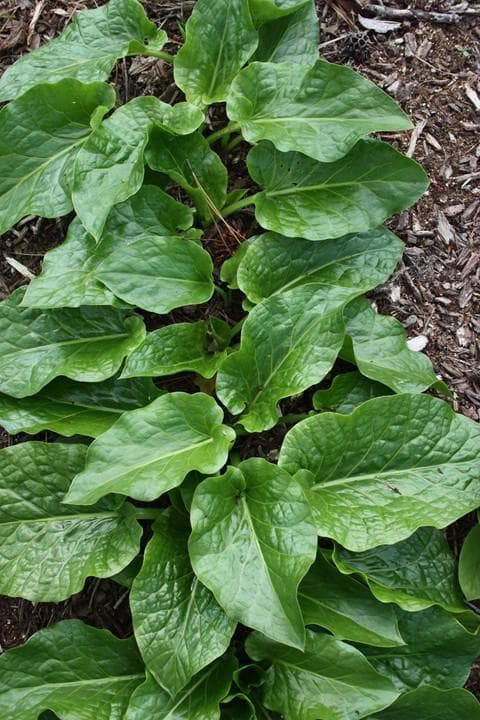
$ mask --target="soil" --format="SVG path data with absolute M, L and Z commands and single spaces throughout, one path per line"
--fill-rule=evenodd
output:
M 357 17 L 364 0 L 329 0 L 317 2 L 322 31 L 321 54 L 327 60 L 350 65 L 394 96 L 414 120 L 415 131 L 385 136 L 387 140 L 423 164 L 432 182 L 424 198 L 412 209 L 391 220 L 390 228 L 406 242 L 405 256 L 391 280 L 371 295 L 381 313 L 394 315 L 404 324 L 410 337 L 422 336 L 436 372 L 454 390 L 454 409 L 476 420 L 480 420 L 480 140 L 480 111 L 472 97 L 480 93 L 480 17 L 471 17 L 450 25 L 424 21 L 403 21 L 398 28 L 385 34 L 364 30 Z M 29 603 L 20 599 L 0 598 L 0 652 L 20 643 L 38 629 L 65 617 L 79 617 L 99 627 L 107 627 L 120 636 L 131 632 L 126 590 L 112 581 L 91 581 L 82 593 L 59 605 Z M 79 9 L 96 7 L 96 0 L 4 0 L 0 2 L 0 72 L 10 65 L 16 58 L 59 34 Z M 32 273 L 39 272 L 44 252 L 62 241 L 70 217 L 54 221 L 28 217 L 3 238 L 0 253 L 0 299 L 27 281 L 19 263 Z M 172 83 L 171 68 L 162 61 L 143 58 L 119 62 L 112 79 L 123 102 L 138 94 L 154 94 L 171 103 L 182 99 Z M 251 232 L 252 217 L 247 211 L 227 225 L 212 229 L 206 241 L 217 268 Z M 194 4 L 188 0 L 144 1 L 149 16 L 166 29 L 171 39 L 170 53 L 182 42 L 180 30 Z M 285 425 L 268 432 L 247 438 L 238 450 L 243 458 L 256 453 L 274 459 Z M 206 307 L 176 311 L 164 321 L 192 320 L 210 314 L 225 318 L 222 300 L 217 295 Z M 389 0 L 382 4 L 388 7 L 449 11 L 454 0 Z M 476 517 L 472 514 L 450 528 L 447 535 L 456 554 Z M 241 149 L 228 159 L 235 188 L 246 185 Z M 169 389 L 191 389 L 193 376 L 166 380 L 162 385 Z M 480 696 L 480 671 L 476 663 L 468 687 Z M 300 412 L 308 399 L 308 394 L 295 403 L 288 402 L 283 409 L 287 412 Z M 0 433 L 0 446 L 23 441 L 27 436 L 10 437 Z M 145 317 L 150 328 L 158 325 L 158 318 Z M 222 118 L 214 114 L 210 121 L 215 129 Z

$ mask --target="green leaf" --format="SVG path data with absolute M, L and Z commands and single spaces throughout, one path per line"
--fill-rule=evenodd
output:
M 72 208 L 70 196 L 63 188 L 63 175 L 70 171 L 81 147 L 92 133 L 92 127 L 99 122 L 103 114 L 114 105 L 115 95 L 112 88 L 102 83 L 85 85 L 75 80 L 65 80 L 53 85 L 37 85 L 22 96 L 5 107 L 0 112 L 0 234 L 4 233 L 19 220 L 30 213 L 52 218 L 67 214 Z
M 432 528 L 421 528 L 407 539 L 392 545 L 384 545 L 362 553 L 353 553 L 338 547 L 334 553 L 334 561 L 342 573 L 358 573 L 368 584 L 373 594 L 382 602 L 394 602 L 407 611 L 419 611 L 436 604 L 451 612 L 462 612 L 465 608 L 456 575 L 456 561 L 442 532 Z
M 78 12 L 74 20 L 60 36 L 32 52 L 27 53 L 5 71 L 0 81 L 0 101 L 10 100 L 22 94 L 35 85 L 42 83 L 54 83 L 65 78 L 75 78 L 83 82 L 91 82 L 97 80 L 107 80 L 117 59 L 134 54 L 156 54 L 168 40 L 165 31 L 158 31 L 154 23 L 149 21 L 141 4 L 135 0 L 111 0 L 103 6 L 92 10 Z
M 361 373 L 367 377 L 389 387 L 397 393 L 412 393 L 421 392 L 438 382 L 429 358 L 422 353 L 411 351 L 406 342 L 406 332 L 401 323 L 393 317 L 379 315 L 364 298 L 358 298 L 345 309 L 346 327 L 347 335 L 351 337 L 354 359 Z
M 195 204 L 201 217 L 207 222 L 215 219 L 218 214 L 213 208 L 219 209 L 223 207 L 226 197 L 228 178 L 227 170 L 221 159 L 211 148 L 208 142 L 199 132 L 179 137 L 156 129 L 152 134 L 146 153 L 146 160 L 152 169 L 164 173 L 187 192 Z
M 358 650 L 327 635 L 308 631 L 305 652 L 280 645 L 257 633 L 250 635 L 246 643 L 246 649 L 252 660 L 269 660 L 272 664 L 267 673 L 264 694 L 264 703 L 267 708 L 278 711 L 286 720 L 350 720 L 354 717 L 361 718 L 390 705 L 399 695 L 391 681 L 376 672 Z
M 163 327 L 147 335 L 144 341 L 128 358 L 122 374 L 124 378 L 143 376 L 150 377 L 155 377 L 175 374 L 180 372 L 189 371 L 195 372 L 206 378 L 213 378 L 226 355 L 226 351 L 216 352 L 211 340 L 208 325 L 203 320 L 193 323 L 178 323 Z
M 4 653 L 0 658 L 0 711 L 2 720 L 36 720 L 42 710 L 50 709 L 61 718 L 72 720 L 111 720 L 115 717 L 122 717 L 132 693 L 144 677 L 144 669 L 136 651 L 134 639 L 120 640 L 104 630 L 95 629 L 77 620 L 67 620 L 40 631 L 28 640 L 26 644 Z
M 115 424 L 89 447 L 85 470 L 77 475 L 72 484 L 66 501 L 73 504 L 89 505 L 110 492 L 128 495 L 139 500 L 150 501 L 182 483 L 186 475 L 194 469 L 205 474 L 217 472 L 225 464 L 229 448 L 235 437 L 234 430 L 222 424 L 223 412 L 212 398 L 202 393 L 191 395 L 177 392 L 163 395 L 145 408 L 124 413 Z
M 227 698 L 222 706 L 221 719 L 230 718 L 234 720 L 257 720 L 257 715 L 253 704 L 249 697 L 242 693 L 238 693 Z
M 205 669 L 194 678 L 173 700 L 170 695 L 157 684 L 152 676 L 148 672 L 146 681 L 133 693 L 129 706 L 123 720 L 145 720 L 149 718 L 157 720 L 220 720 L 220 702 L 227 696 L 231 683 L 233 672 L 236 666 L 236 661 L 232 655 L 228 655 Z
M 316 549 L 315 529 L 311 518 L 310 509 L 302 486 L 277 467 L 260 458 L 251 458 L 228 470 L 223 476 L 207 479 L 197 487 L 191 507 L 192 534 L 189 543 L 190 556 L 195 575 L 210 589 L 229 616 L 245 625 L 259 630 L 293 647 L 304 647 L 304 627 L 296 593 L 299 583 L 315 559 Z
M 227 113 L 229 118 L 240 125 L 244 138 L 252 144 L 261 140 L 269 140 L 282 152 L 296 151 L 324 163 L 329 163 L 340 159 L 348 153 L 360 139 L 373 132 L 411 129 L 411 122 L 397 103 L 379 88 L 350 68 L 318 60 L 313 67 L 288 62 L 274 63 L 253 63 L 237 75 L 229 94 L 227 104 Z M 362 173 L 371 166 L 371 162 L 362 167 Z
M 373 398 L 392 394 L 392 391 L 384 385 L 368 379 L 358 372 L 355 371 L 335 376 L 330 387 L 327 389 L 317 391 L 313 396 L 313 405 L 315 410 L 322 411 L 330 411 L 344 414 L 348 414 L 361 404 Z
M 311 499 L 319 534 L 333 538 L 346 548 L 360 552 L 382 544 L 390 544 L 405 539 L 421 526 L 444 527 L 480 505 L 480 488 L 476 482 L 480 469 L 480 427 L 468 418 L 455 414 L 447 404 L 431 396 L 406 394 L 373 399 L 360 406 L 350 415 L 325 413 L 303 420 L 290 430 L 285 439 L 280 454 L 279 464 L 292 475 L 301 469 L 305 480 L 311 484 Z
M 472 694 L 463 689 L 458 688 L 447 690 L 441 690 L 435 687 L 425 686 L 404 694 L 391 706 L 382 712 L 371 716 L 370 720 L 421 720 L 471 720 L 480 720 L 480 704 Z
M 186 25 L 186 42 L 175 57 L 174 68 L 175 82 L 184 92 L 188 101 L 202 106 L 225 100 L 231 83 L 239 71 L 255 51 L 258 44 L 258 35 L 254 28 L 247 0 L 218 0 L 214 3 L 209 0 L 197 0 L 192 13 Z
M 241 258 L 237 274 L 238 285 L 252 302 L 257 303 L 273 294 L 303 285 L 320 283 L 329 286 L 372 288 L 385 282 L 392 273 L 401 257 L 403 250 L 403 244 L 395 235 L 383 228 L 379 228 L 362 235 L 352 235 L 319 243 L 300 239 L 295 240 L 273 233 L 266 233 L 252 239 Z
M 298 10 L 308 3 L 310 0 L 249 0 L 251 11 L 256 25 L 288 15 Z
M 341 575 L 320 553 L 316 561 L 303 580 L 299 589 L 299 599 L 305 623 L 309 625 L 317 625 L 327 628 L 338 640 L 349 640 L 377 646 L 389 646 L 402 645 L 403 641 L 398 629 L 398 622 L 392 606 L 378 602 L 364 585 L 352 578 Z
M 0 512 L 0 593 L 37 602 L 59 602 L 82 590 L 87 576 L 108 577 L 122 570 L 139 552 L 142 531 L 131 505 L 108 501 L 88 509 L 65 506 L 62 501 L 72 479 L 84 467 L 86 447 L 78 444 L 69 445 L 29 442 L 2 449 L 0 453 L 0 493 L 3 497 Z
M 63 378 L 57 378 L 39 392 L 35 396 L 19 399 L 0 394 L 0 425 L 12 435 L 21 432 L 36 434 L 44 430 L 50 430 L 64 436 L 81 435 L 94 438 L 106 431 L 119 417 L 125 411 L 145 406 L 161 394 L 152 381 L 141 379 L 120 380 L 113 378 L 100 383 L 79 383 Z
M 432 608 L 416 613 L 398 611 L 400 632 L 407 645 L 394 648 L 375 648 L 367 646 L 360 646 L 370 663 L 382 674 L 390 677 L 395 685 L 401 692 L 425 685 L 433 685 L 438 688 L 451 688 L 464 685 L 469 675 L 472 663 L 480 652 L 480 640 L 478 636 L 469 632 L 455 619 L 439 608 Z
M 467 600 L 475 600 L 480 598 L 480 525 L 475 525 L 468 534 L 461 549 L 459 560 L 459 581 L 463 592 Z
M 157 682 L 174 697 L 188 684 L 194 675 L 224 653 L 228 647 L 236 626 L 235 622 L 229 619 L 218 605 L 210 591 L 200 583 L 193 573 L 190 562 L 187 543 L 190 530 L 188 518 L 169 507 L 153 525 L 153 537 L 146 548 L 143 565 L 133 584 L 130 596 L 130 603 L 136 640 L 145 663 Z
M 71 186 L 73 205 L 83 225 L 95 239 L 99 240 L 112 207 L 134 195 L 141 187 L 144 176 L 144 153 L 153 126 L 161 126 L 171 133 L 180 135 L 192 133 L 203 122 L 203 115 L 200 110 L 187 103 L 182 103 L 172 106 L 166 104 L 151 96 L 143 96 L 134 99 L 117 109 L 91 136 L 78 154 L 69 182 Z M 98 201 L 99 197 L 103 198 L 100 205 Z
M 403 156 L 387 144 L 372 140 L 360 140 L 345 158 L 332 163 L 320 163 L 298 152 L 281 153 L 269 142 L 261 142 L 250 151 L 247 161 L 250 174 L 253 180 L 266 189 L 255 196 L 256 217 L 262 227 L 291 237 L 301 237 L 315 241 L 338 237 L 352 232 L 363 233 L 378 226 L 389 216 L 410 206 L 421 196 L 428 186 L 427 178 L 423 170 L 415 161 Z
M 288 15 L 277 19 L 263 25 L 259 29 L 259 44 L 252 60 L 262 62 L 292 62 L 310 66 L 315 64 L 319 56 L 319 27 L 314 0 L 309 0 L 296 11 Z
M 0 304 L 0 391 L 17 398 L 33 395 L 59 375 L 82 382 L 95 382 L 107 379 L 115 374 L 125 356 L 141 343 L 145 336 L 145 327 L 140 317 L 112 308 L 92 308 L 40 310 L 21 307 L 24 290 L 19 288 Z

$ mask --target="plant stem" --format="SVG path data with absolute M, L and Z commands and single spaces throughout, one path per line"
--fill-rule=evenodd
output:
M 218 293 L 222 298 L 224 302 L 228 304 L 229 300 L 228 293 L 222 288 L 217 285 L 214 284 L 214 291 Z
M 137 520 L 156 520 L 164 510 L 163 508 L 145 507 L 135 507 L 135 515 Z
M 230 152 L 236 147 L 243 141 L 243 136 L 240 134 L 235 137 L 227 144 L 226 149 L 227 152 Z
M 315 411 L 309 411 L 309 412 L 297 414 L 290 414 L 280 417 L 279 423 L 290 425 L 292 425 L 314 415 L 319 414 Z
M 253 204 L 254 204 L 257 194 L 255 194 L 246 197 L 222 209 L 222 213 L 223 219 L 242 209 Z
M 170 64 L 173 64 L 175 56 L 171 54 L 164 51 L 157 51 L 154 56 L 160 59 L 161 59 Z
M 226 126 L 215 132 L 210 135 L 207 139 L 210 145 L 214 144 L 218 140 L 227 135 L 229 136 L 233 133 L 239 130 L 240 128 L 239 124 L 231 122 L 229 122 Z

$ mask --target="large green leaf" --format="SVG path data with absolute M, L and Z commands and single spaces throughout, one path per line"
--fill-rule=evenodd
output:
M 361 235 L 352 235 L 320 243 L 299 239 L 294 240 L 274 233 L 268 233 L 255 237 L 248 245 L 240 261 L 237 273 L 238 286 L 252 302 L 257 303 L 271 295 L 297 286 L 318 283 L 328 286 L 355 287 L 364 288 L 379 285 L 386 281 L 395 268 L 403 252 L 403 244 L 395 235 L 383 228 L 379 228 Z
M 255 195 L 256 217 L 262 227 L 291 237 L 303 237 L 315 241 L 338 237 L 350 233 L 362 233 L 378 226 L 389 216 L 410 206 L 421 196 L 428 186 L 427 178 L 423 170 L 415 161 L 403 156 L 387 144 L 372 140 L 360 140 L 344 158 L 331 163 L 321 163 L 298 152 L 281 153 L 269 142 L 260 142 L 248 154 L 248 167 L 252 179 L 266 189 Z
M 108 216 L 113 206 L 126 200 L 140 189 L 144 176 L 144 153 L 153 126 L 161 126 L 171 133 L 180 135 L 192 133 L 203 122 L 203 115 L 199 109 L 187 103 L 181 103 L 171 106 L 151 96 L 143 96 L 134 99 L 117 109 L 90 137 L 78 154 L 69 181 L 71 188 L 73 205 L 83 225 L 96 240 L 100 239 Z M 98 202 L 100 196 L 103 202 Z
M 2 500 L 0 511 L 0 593 L 33 601 L 61 601 L 81 590 L 88 576 L 108 577 L 122 570 L 139 553 L 142 530 L 136 521 L 133 507 L 127 503 L 120 506 L 118 502 L 106 501 L 88 509 L 65 506 L 62 501 L 72 479 L 84 467 L 86 447 L 78 444 L 69 445 L 29 442 L 2 449 L 0 453 L 0 493 Z
M 115 95 L 112 88 L 102 83 L 83 84 L 75 80 L 65 80 L 53 85 L 37 85 L 0 111 L 0 234 L 5 232 L 20 219 L 29 214 L 37 214 L 46 217 L 56 217 L 67 214 L 72 208 L 70 196 L 62 187 L 63 174 L 70 171 L 81 146 L 85 143 L 104 113 L 114 105 Z
M 463 689 L 458 688 L 447 690 L 441 690 L 434 687 L 426 686 L 403 694 L 390 708 L 371 716 L 370 720 L 421 720 L 469 720 L 480 720 L 480 704 L 472 694 Z
M 295 647 L 304 647 L 304 626 L 296 594 L 299 583 L 315 559 L 316 549 L 315 529 L 303 487 L 282 470 L 260 458 L 251 458 L 228 470 L 223 476 L 207 479 L 196 488 L 191 510 L 192 534 L 188 545 L 195 574 L 210 589 L 229 616 L 248 626 L 259 630 L 278 640 Z
M 252 60 L 262 62 L 293 62 L 305 65 L 314 65 L 319 56 L 319 27 L 315 4 L 315 0 L 310 0 L 294 12 L 262 25 L 259 29 L 259 44 Z
M 147 54 L 155 55 L 168 40 L 165 31 L 158 31 L 154 24 L 149 21 L 141 4 L 135 0 L 111 0 L 100 8 L 79 12 L 75 19 L 60 36 L 37 49 L 24 55 L 12 66 L 5 71 L 0 81 L 0 101 L 10 100 L 22 94 L 33 86 L 42 83 L 54 83 L 65 78 L 75 78 L 83 82 L 91 82 L 97 80 L 107 80 L 117 59 L 134 54 Z
M 330 387 L 326 389 L 318 390 L 313 396 L 313 405 L 316 410 L 321 411 L 329 411 L 347 414 L 351 412 L 361 404 L 373 398 L 392 394 L 392 391 L 384 385 L 366 378 L 358 372 L 354 371 L 335 376 Z
M 272 663 L 267 673 L 264 689 L 264 703 L 266 707 L 277 711 L 287 720 L 350 720 L 354 717 L 361 718 L 390 705 L 399 695 L 391 681 L 376 672 L 358 650 L 328 635 L 307 631 L 307 644 L 304 652 L 278 644 L 257 633 L 250 634 L 246 644 L 247 653 L 255 660 L 266 660 Z
M 214 348 L 209 347 L 212 341 L 207 323 L 203 321 L 198 321 L 194 323 L 175 323 L 148 334 L 143 342 L 128 358 L 122 374 L 123 379 L 142 376 L 155 377 L 174 374 L 186 371 L 193 371 L 206 378 L 213 377 L 226 356 L 226 351 L 217 352 Z
M 148 719 L 163 720 L 220 720 L 220 703 L 227 695 L 231 684 L 233 671 L 236 667 L 236 662 L 232 654 L 212 664 L 196 676 L 174 699 L 155 682 L 154 678 L 148 672 L 146 681 L 133 694 L 125 716 L 123 720 L 144 720 Z
M 249 0 L 251 10 L 256 24 L 259 25 L 267 21 L 270 21 L 290 14 L 296 11 L 305 5 L 308 4 L 309 0 Z
M 153 537 L 146 548 L 143 565 L 133 584 L 130 596 L 130 603 L 136 640 L 147 667 L 160 685 L 174 697 L 188 684 L 194 675 L 224 653 L 227 649 L 236 626 L 224 613 L 209 590 L 200 583 L 194 574 L 190 563 L 187 540 L 190 533 L 190 525 L 187 517 L 169 507 L 153 525 Z
M 19 288 L 0 304 L 0 391 L 18 398 L 33 395 L 56 377 L 62 375 L 81 382 L 93 382 L 105 380 L 114 375 L 126 355 L 142 342 L 145 336 L 145 327 L 140 317 L 112 308 L 102 308 L 84 307 L 76 309 L 64 309 L 42 310 L 21 307 L 24 289 Z
M 255 51 L 258 43 L 258 35 L 254 28 L 249 8 L 248 0 L 217 0 L 213 3 L 209 0 L 197 0 L 186 26 L 186 42 L 175 57 L 174 74 L 176 83 L 184 92 L 189 102 L 205 105 L 225 100 L 231 83 L 238 72 Z
M 456 561 L 442 532 L 433 528 L 421 528 L 408 538 L 392 545 L 385 545 L 360 553 L 353 553 L 338 547 L 334 554 L 334 560 L 342 573 L 358 573 L 368 584 L 374 595 L 382 602 L 394 602 L 407 611 L 418 611 L 436 604 L 452 612 L 462 612 L 465 608 L 456 575 Z
M 475 525 L 468 534 L 461 549 L 459 560 L 459 581 L 463 592 L 467 600 L 475 600 L 480 598 L 480 525 Z
M 0 656 L 0 713 L 3 720 L 36 720 L 42 710 L 50 709 L 62 719 L 75 720 L 108 720 L 123 717 L 132 693 L 144 677 L 143 665 L 137 653 L 133 639 L 120 640 L 106 631 L 90 627 L 77 620 L 68 620 L 38 632 L 24 645 L 9 651 Z
M 383 544 L 390 544 L 406 538 L 421 526 L 445 527 L 480 504 L 480 487 L 477 481 L 480 470 L 480 426 L 465 417 L 455 414 L 447 404 L 431 396 L 406 394 L 373 399 L 361 405 L 350 415 L 326 413 L 303 420 L 290 430 L 285 439 L 280 454 L 279 465 L 292 474 L 302 470 L 304 478 L 311 486 L 311 498 L 319 534 L 331 537 L 350 550 L 361 551 Z
M 27 398 L 14 398 L 0 393 L 0 425 L 12 435 L 21 432 L 36 434 L 47 429 L 65 436 L 81 435 L 95 437 L 106 431 L 119 417 L 123 412 L 145 406 L 161 394 L 152 381 L 139 378 L 126 380 L 114 378 L 98 383 L 79 383 L 63 378 L 57 378 L 35 395 Z
M 406 612 L 398 611 L 400 632 L 406 643 L 404 646 L 392 648 L 377 648 L 366 646 L 360 646 L 371 664 L 382 674 L 390 677 L 397 688 L 403 692 L 425 685 L 432 685 L 439 688 L 452 688 L 464 685 L 469 675 L 472 663 L 480 652 L 480 637 L 469 632 L 454 618 L 439 608 L 431 608 L 420 612 Z
M 327 628 L 337 639 L 354 641 L 379 646 L 389 646 L 402 645 L 403 641 L 398 629 L 398 622 L 392 606 L 378 602 L 363 584 L 349 577 L 342 576 L 320 553 L 316 561 L 303 580 L 299 589 L 299 599 L 305 623 L 309 625 L 317 625 Z
M 187 474 L 194 469 L 206 474 L 217 472 L 225 463 L 229 448 L 235 437 L 234 430 L 222 424 L 223 413 L 212 398 L 202 393 L 191 395 L 179 392 L 163 395 L 145 408 L 124 413 L 110 429 L 93 442 L 88 451 L 85 470 L 77 475 L 67 496 L 67 502 L 74 504 L 89 505 L 108 493 L 129 495 L 139 500 L 149 501 L 155 499 L 168 490 L 181 484 Z
M 230 119 L 241 126 L 243 136 L 249 142 L 254 143 L 263 140 L 270 140 L 282 152 L 295 151 L 325 163 L 336 161 L 348 153 L 358 141 L 372 132 L 411 129 L 411 122 L 396 102 L 375 85 L 350 68 L 318 60 L 313 67 L 287 62 L 253 63 L 239 73 L 231 87 L 227 103 L 227 112 Z

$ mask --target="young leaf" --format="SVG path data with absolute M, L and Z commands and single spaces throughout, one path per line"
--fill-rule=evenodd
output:
M 431 528 L 421 528 L 407 539 L 392 545 L 384 545 L 362 553 L 352 553 L 341 548 L 336 548 L 333 558 L 342 573 L 358 573 L 368 584 L 373 594 L 382 602 L 393 602 L 409 612 L 422 610 L 436 604 L 451 612 L 462 612 L 465 608 L 456 575 L 456 561 L 441 531 Z
M 2 720 L 36 720 L 42 710 L 50 709 L 61 718 L 68 718 L 72 720 L 111 720 L 115 717 L 123 717 L 132 693 L 144 677 L 143 665 L 137 653 L 133 639 L 120 640 L 106 631 L 93 628 L 77 620 L 67 620 L 40 631 L 28 640 L 26 644 L 4 653 L 0 658 L 0 711 Z
M 89 447 L 85 470 L 75 477 L 67 497 L 67 503 L 86 505 L 93 503 L 108 493 L 117 493 L 130 496 L 139 500 L 150 501 L 179 485 L 190 471 L 197 470 L 205 474 L 216 472 L 223 466 L 227 458 L 229 448 L 235 437 L 234 430 L 222 424 L 223 413 L 212 398 L 202 393 L 191 395 L 177 392 L 163 395 L 145 408 L 124 413 L 115 424 Z
M 83 84 L 75 80 L 65 80 L 53 85 L 37 85 L 0 111 L 0 234 L 4 233 L 19 220 L 30 213 L 52 218 L 67 214 L 72 208 L 71 198 L 62 187 L 63 175 L 72 167 L 77 153 L 92 133 L 92 129 L 100 120 L 103 114 L 114 105 L 115 95 L 112 88 L 102 83 Z
M 248 696 L 242 693 L 237 693 L 239 694 L 232 695 L 225 699 L 222 705 L 221 718 L 223 720 L 229 718 L 233 720 L 257 720 L 257 716 L 254 705 Z
M 310 0 L 249 0 L 252 13 L 256 25 L 260 25 L 265 22 L 274 20 L 281 17 L 288 15 L 298 10 L 308 3 Z
M 249 142 L 253 143 L 263 140 L 271 141 L 277 149 L 283 152 L 296 151 L 322 162 L 329 163 L 340 159 L 348 153 L 360 139 L 373 132 L 410 129 L 412 125 L 408 117 L 394 100 L 375 85 L 350 68 L 318 60 L 314 67 L 300 66 L 296 63 L 253 63 L 239 73 L 232 85 L 227 102 L 227 113 L 229 118 L 240 125 L 244 138 Z
M 115 374 L 125 356 L 143 341 L 145 335 L 145 327 L 140 317 L 112 308 L 97 308 L 85 306 L 77 309 L 40 310 L 21 307 L 24 289 L 19 288 L 0 304 L 0 391 L 17 398 L 34 395 L 56 377 L 62 375 L 81 382 L 93 382 L 105 380 Z
M 152 381 L 136 378 L 126 380 L 114 378 L 98 383 L 77 383 L 64 378 L 57 378 L 35 395 L 31 397 L 19 399 L 0 394 L 0 425 L 12 434 L 23 432 L 30 434 L 36 434 L 44 430 L 50 430 L 64 436 L 82 435 L 89 437 L 96 437 L 110 428 L 123 412 L 145 406 L 161 394 Z
M 468 418 L 455 414 L 447 404 L 431 396 L 406 394 L 373 399 L 361 405 L 350 415 L 326 413 L 303 420 L 290 430 L 285 439 L 280 454 L 279 464 L 292 475 L 301 470 L 305 480 L 311 484 L 311 500 L 319 534 L 333 538 L 350 550 L 361 552 L 382 544 L 391 544 L 406 538 L 421 526 L 443 528 L 480 504 L 480 488 L 475 481 L 480 470 L 480 427 Z
M 193 573 L 190 562 L 187 542 L 190 531 L 189 518 L 169 507 L 153 525 L 153 537 L 146 548 L 142 567 L 133 584 L 130 597 L 135 637 L 146 666 L 158 683 L 174 697 L 188 684 L 194 675 L 224 653 L 228 647 L 236 626 L 235 622 L 227 617 L 209 590 L 200 583 Z
M 468 534 L 461 549 L 459 560 L 459 581 L 463 592 L 467 600 L 475 600 L 480 598 L 480 525 L 475 525 Z
M 411 351 L 406 342 L 406 333 L 401 323 L 394 318 L 380 315 L 371 307 L 367 300 L 359 297 L 344 310 L 347 335 L 351 338 L 354 360 L 362 374 L 387 386 L 398 393 L 412 393 L 421 392 L 438 382 L 429 358 L 422 353 Z
M 309 506 L 302 486 L 277 467 L 260 458 L 251 458 L 240 463 L 238 467 L 230 467 L 223 476 L 207 479 L 197 487 L 191 507 L 192 534 L 189 543 L 190 556 L 195 574 L 211 591 L 230 617 L 294 647 L 304 647 L 304 627 L 296 592 L 300 581 L 314 560 L 316 552 L 315 528 L 312 522 Z
M 424 720 L 450 720 L 480 720 L 480 704 L 471 693 L 463 689 L 458 688 L 447 690 L 441 690 L 435 687 L 425 686 L 404 694 L 387 709 L 372 716 L 369 720 L 419 720 L 420 717 Z
M 319 243 L 300 239 L 295 240 L 272 233 L 266 233 L 252 239 L 241 258 L 237 273 L 237 284 L 252 302 L 257 303 L 273 294 L 301 285 L 320 283 L 326 285 L 348 287 L 373 287 L 386 281 L 395 268 L 403 253 L 403 244 L 395 235 L 383 228 L 379 228 L 361 235 L 352 235 Z
M 194 323 L 177 323 L 163 327 L 156 331 L 148 333 L 144 341 L 128 358 L 122 374 L 122 378 L 130 378 L 142 376 L 155 377 L 175 374 L 180 372 L 189 371 L 195 372 L 206 378 L 213 377 L 226 356 L 226 351 L 218 352 L 209 348 L 210 341 L 208 324 L 203 321 L 198 321 Z
M 392 606 L 378 602 L 364 585 L 352 578 L 343 576 L 319 553 L 316 561 L 303 580 L 299 589 L 299 599 L 304 619 L 306 625 L 317 625 L 327 628 L 338 640 L 349 640 L 382 647 L 402 645 L 403 641 L 398 629 L 398 622 Z
M 325 634 L 307 631 L 307 640 L 304 652 L 278 644 L 257 633 L 250 635 L 246 643 L 246 649 L 250 657 L 256 661 L 265 660 L 272 664 L 267 673 L 264 689 L 264 703 L 267 708 L 278 711 L 286 720 L 315 720 L 320 717 L 324 720 L 349 720 L 353 717 L 361 718 L 389 706 L 399 695 L 391 681 L 376 672 L 358 650 Z
M 174 68 L 175 82 L 184 92 L 188 101 L 202 106 L 225 100 L 231 83 L 239 71 L 255 51 L 258 43 L 258 36 L 253 25 L 248 0 L 197 0 L 192 13 L 186 25 L 186 42 L 175 57 Z
M 319 27 L 315 4 L 315 0 L 310 0 L 293 13 L 262 25 L 259 29 L 259 44 L 252 60 L 262 62 L 291 62 L 311 66 L 319 59 Z
M 64 505 L 62 501 L 72 479 L 84 467 L 86 447 L 78 444 L 69 445 L 28 442 L 0 450 L 0 493 L 3 498 L 0 516 L 0 593 L 33 601 L 59 602 L 82 590 L 87 576 L 108 577 L 122 570 L 139 552 L 142 531 L 131 505 L 108 501 L 86 510 Z
M 355 371 L 335 376 L 329 389 L 319 390 L 313 395 L 313 405 L 315 410 L 322 411 L 330 411 L 344 414 L 348 414 L 361 404 L 373 398 L 392 394 L 392 391 L 384 385 L 368 379 L 358 372 Z
M 345 157 L 332 163 L 322 163 L 295 152 L 281 153 L 269 142 L 261 142 L 250 151 L 247 161 L 250 174 L 253 180 L 266 189 L 255 195 L 256 217 L 262 227 L 291 237 L 301 237 L 315 241 L 338 237 L 350 233 L 362 233 L 378 226 L 389 216 L 410 206 L 421 196 L 428 186 L 427 178 L 423 170 L 415 161 L 403 156 L 387 144 L 372 140 L 360 140 Z

